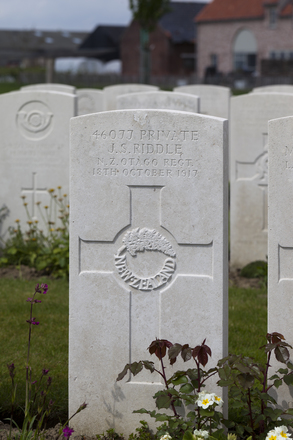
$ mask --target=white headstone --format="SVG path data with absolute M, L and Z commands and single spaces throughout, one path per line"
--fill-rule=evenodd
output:
M 184 111 L 190 112 L 199 113 L 200 109 L 200 101 L 198 96 L 165 91 L 155 91 L 153 92 L 144 92 L 121 95 L 117 97 L 117 109 L 164 109 Z
M 104 93 L 105 105 L 105 110 L 117 110 L 117 96 L 125 94 L 137 92 L 152 91 L 159 90 L 159 88 L 155 86 L 140 84 L 131 83 L 129 84 L 120 84 L 106 87 L 103 89 Z
M 76 93 L 78 100 L 78 115 L 82 115 L 104 111 L 104 91 L 92 89 L 88 88 L 89 89 L 77 89 Z
M 148 358 L 147 347 L 156 337 L 180 343 L 198 344 L 205 340 L 212 350 L 211 367 L 227 352 L 227 173 L 227 121 L 192 113 L 157 110 L 122 110 L 78 117 L 71 120 L 71 204 L 70 329 L 69 379 L 70 413 L 85 399 L 89 404 L 87 410 L 80 413 L 71 421 L 76 432 L 92 434 L 111 428 L 128 436 L 138 426 L 141 415 L 133 414 L 132 410 L 142 408 L 155 409 L 153 394 L 163 387 L 160 378 L 145 371 L 122 382 L 116 382 L 117 375 L 127 363 Z
M 276 85 L 271 85 L 267 86 L 257 87 L 252 90 L 253 93 L 266 93 L 270 92 L 287 93 L 293 93 L 293 85 L 287 84 L 274 84 Z
M 15 220 L 19 218 L 22 226 L 27 226 L 27 217 L 21 196 L 26 196 L 25 202 L 28 203 L 28 209 L 31 216 L 38 219 L 40 228 L 45 230 L 35 202 L 39 201 L 44 205 L 48 205 L 50 200 L 48 189 L 54 189 L 58 186 L 62 186 L 62 192 L 68 194 L 69 188 L 69 119 L 76 115 L 76 96 L 57 92 L 35 91 L 18 91 L 0 95 L 0 130 L 1 134 L 0 141 L 1 158 L 0 165 L 0 192 L 1 207 L 4 203 L 11 213 L 3 222 L 1 234 L 6 240 L 8 236 L 7 231 L 8 226 L 15 226 Z
M 20 90 L 23 91 L 44 90 L 49 91 L 61 92 L 64 93 L 75 94 L 76 90 L 77 89 L 73 86 L 63 84 L 51 83 L 38 83 L 40 84 L 35 84 L 23 86 Z
M 199 96 L 200 100 L 200 110 L 202 114 L 205 114 L 229 119 L 229 111 L 231 91 L 230 88 L 220 86 L 196 84 L 192 85 L 181 86 L 174 88 L 174 92 L 193 94 Z
M 268 276 L 268 333 L 279 332 L 286 338 L 286 342 L 292 345 L 293 339 L 293 327 L 292 316 L 293 298 L 292 294 L 293 284 L 293 214 L 292 210 L 293 190 L 293 116 L 269 121 L 269 193 L 268 197 L 269 206 L 268 261 L 269 267 Z M 292 391 L 286 386 L 282 386 L 273 395 L 281 406 L 293 408 Z M 275 360 L 274 354 L 270 362 L 273 368 L 269 376 L 274 374 L 273 370 L 286 367 Z M 291 361 L 293 353 L 290 349 Z
M 264 94 L 255 93 L 231 98 L 230 133 L 231 165 L 231 183 L 230 234 L 231 266 L 240 268 L 253 261 L 260 260 L 265 261 L 267 256 L 267 221 L 268 147 L 268 121 L 274 118 L 286 116 L 293 114 L 293 95 L 272 93 Z

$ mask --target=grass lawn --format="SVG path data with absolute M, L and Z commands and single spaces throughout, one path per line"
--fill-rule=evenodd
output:
M 43 302 L 35 305 L 33 315 L 40 324 L 32 327 L 31 360 L 32 372 L 32 381 L 38 380 L 43 369 L 50 369 L 48 375 L 53 378 L 49 399 L 52 398 L 54 402 L 54 417 L 56 421 L 60 417 L 66 421 L 68 396 L 68 375 L 67 371 L 68 361 L 68 282 L 63 280 L 48 280 L 44 278 L 37 281 L 49 284 L 49 289 L 47 295 L 37 294 L 37 298 Z M 15 381 L 17 384 L 17 403 L 23 405 L 25 393 L 25 367 L 29 326 L 25 321 L 29 319 L 30 305 L 25 299 L 33 296 L 36 282 L 0 278 L 0 317 L 1 321 L 0 332 L 1 347 L 0 368 L 0 412 L 6 414 L 10 407 L 11 380 L 8 373 L 7 364 L 15 363 L 16 371 Z
M 34 306 L 33 316 L 40 322 L 39 326 L 33 326 L 31 353 L 31 364 L 33 372 L 32 380 L 37 380 L 43 368 L 50 369 L 49 375 L 53 378 L 50 395 L 54 402 L 54 423 L 59 419 L 66 421 L 67 415 L 68 389 L 68 374 L 67 370 L 68 364 L 68 282 L 63 280 L 49 280 L 45 278 L 37 281 L 49 284 L 49 289 L 47 295 L 37 295 L 43 302 Z M 0 313 L 1 321 L 0 334 L 1 346 L 0 369 L 0 420 L 4 415 L 9 416 L 11 384 L 7 368 L 7 364 L 14 362 L 16 368 L 17 398 L 17 403 L 23 405 L 25 393 L 25 362 L 27 351 L 28 330 L 29 326 L 26 322 L 29 317 L 30 304 L 25 299 L 33 296 L 35 281 L 16 280 L 0 278 Z M 266 291 L 262 289 L 248 289 L 230 288 L 229 313 L 229 352 L 237 354 L 245 354 L 253 357 L 258 361 L 266 362 L 264 353 L 258 348 L 265 343 L 265 337 L 267 329 L 266 320 Z

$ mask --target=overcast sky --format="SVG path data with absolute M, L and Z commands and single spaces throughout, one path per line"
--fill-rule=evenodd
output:
M 124 25 L 128 24 L 131 18 L 131 14 L 129 8 L 129 0 L 0 0 L 0 29 L 14 29 L 19 30 L 23 29 L 27 30 L 31 29 L 54 30 L 90 31 L 100 24 L 116 24 Z M 211 0 L 201 0 L 207 2 Z

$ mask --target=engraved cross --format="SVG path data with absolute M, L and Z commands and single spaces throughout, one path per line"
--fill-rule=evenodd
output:
M 37 194 L 48 194 L 47 188 L 38 188 L 37 185 L 37 173 L 33 171 L 32 176 L 32 187 L 30 188 L 21 188 L 21 194 L 23 195 L 27 194 L 31 195 L 31 216 L 34 217 L 35 215 L 35 209 Z
M 257 186 L 261 189 L 263 202 L 262 203 L 263 219 L 262 230 L 267 233 L 268 225 L 268 133 L 262 133 L 263 142 L 263 146 L 264 150 L 260 155 L 259 154 L 253 162 L 244 162 L 236 161 L 236 180 L 238 181 L 245 180 L 250 181 L 254 181 Z
M 135 359 L 135 347 L 147 347 L 150 341 L 156 337 L 160 337 L 161 305 L 161 293 L 168 289 L 180 277 L 213 277 L 213 243 L 201 244 L 192 243 L 186 244 L 178 243 L 175 236 L 162 225 L 161 205 L 164 186 L 129 186 L 130 196 L 130 224 L 116 235 L 111 242 L 79 239 L 79 272 L 81 276 L 92 273 L 99 274 L 108 274 L 113 277 L 120 286 L 129 293 L 130 363 Z M 140 382 L 142 377 L 144 382 L 151 383 L 148 374 L 131 377 L 130 382 Z M 153 311 L 146 321 L 143 313 L 147 309 Z

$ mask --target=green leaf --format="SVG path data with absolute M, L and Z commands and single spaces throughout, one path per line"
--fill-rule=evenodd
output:
M 176 343 L 171 347 L 170 347 L 168 351 L 168 355 L 169 359 L 174 358 L 175 358 L 180 354 L 182 347 L 182 345 Z
M 163 414 L 156 414 L 155 418 L 157 422 L 158 421 L 168 421 L 169 417 L 167 415 Z
M 212 417 L 214 416 L 214 412 L 215 411 L 211 410 L 200 408 L 200 413 L 201 417 Z
M 217 386 L 218 385 L 221 387 L 225 387 L 233 385 L 233 380 L 229 379 L 231 380 L 220 380 L 217 382 Z
M 189 383 L 187 383 L 185 384 L 180 387 L 180 392 L 186 394 L 192 393 L 194 391 L 194 387 Z
M 130 364 L 126 364 L 124 368 L 121 373 L 118 374 L 116 381 L 119 381 L 124 378 L 127 373 L 128 370 L 130 366 Z
M 135 362 L 129 365 L 131 366 L 129 368 L 131 372 L 134 376 L 136 375 L 143 369 L 143 365 L 141 361 L 139 362 Z
M 166 394 L 161 394 L 163 395 L 158 396 L 156 400 L 156 405 L 158 409 L 165 408 L 169 409 L 168 408 L 170 407 L 172 400 L 172 398 Z
M 276 379 L 274 382 L 274 386 L 277 388 L 282 385 L 282 380 L 280 379 Z
M 148 414 L 150 414 L 150 411 L 143 408 L 142 408 L 138 410 L 134 410 L 133 413 Z
M 183 439 L 181 440 L 194 440 L 194 438 L 193 434 L 189 431 L 185 431 L 184 436 L 183 434 Z
M 154 368 L 154 363 L 150 361 L 143 361 L 143 364 L 146 369 L 152 372 L 154 371 L 155 367 Z
M 280 368 L 278 371 L 279 373 L 284 375 L 287 374 L 288 374 L 288 369 L 287 368 L 283 369 L 285 368 Z
M 287 409 L 285 412 L 284 410 L 285 413 L 293 416 L 293 408 L 291 408 Z
M 238 375 L 237 374 L 237 378 L 240 384 L 243 388 L 248 389 L 252 387 L 254 383 L 254 376 L 253 376 L 249 373 L 242 373 Z
M 289 374 L 284 376 L 283 378 L 284 382 L 288 385 L 293 385 L 293 374 L 291 373 Z
M 276 359 L 280 362 L 282 363 L 286 363 L 289 359 L 289 352 L 287 348 L 282 346 L 277 346 L 274 351 Z
M 187 384 L 188 382 L 188 378 L 186 376 L 182 376 L 176 379 L 171 380 L 171 382 L 174 386 L 182 384 Z
M 235 368 L 241 372 L 242 373 L 251 373 L 251 369 L 248 367 L 238 362 L 239 363 L 235 363 L 234 368 Z

